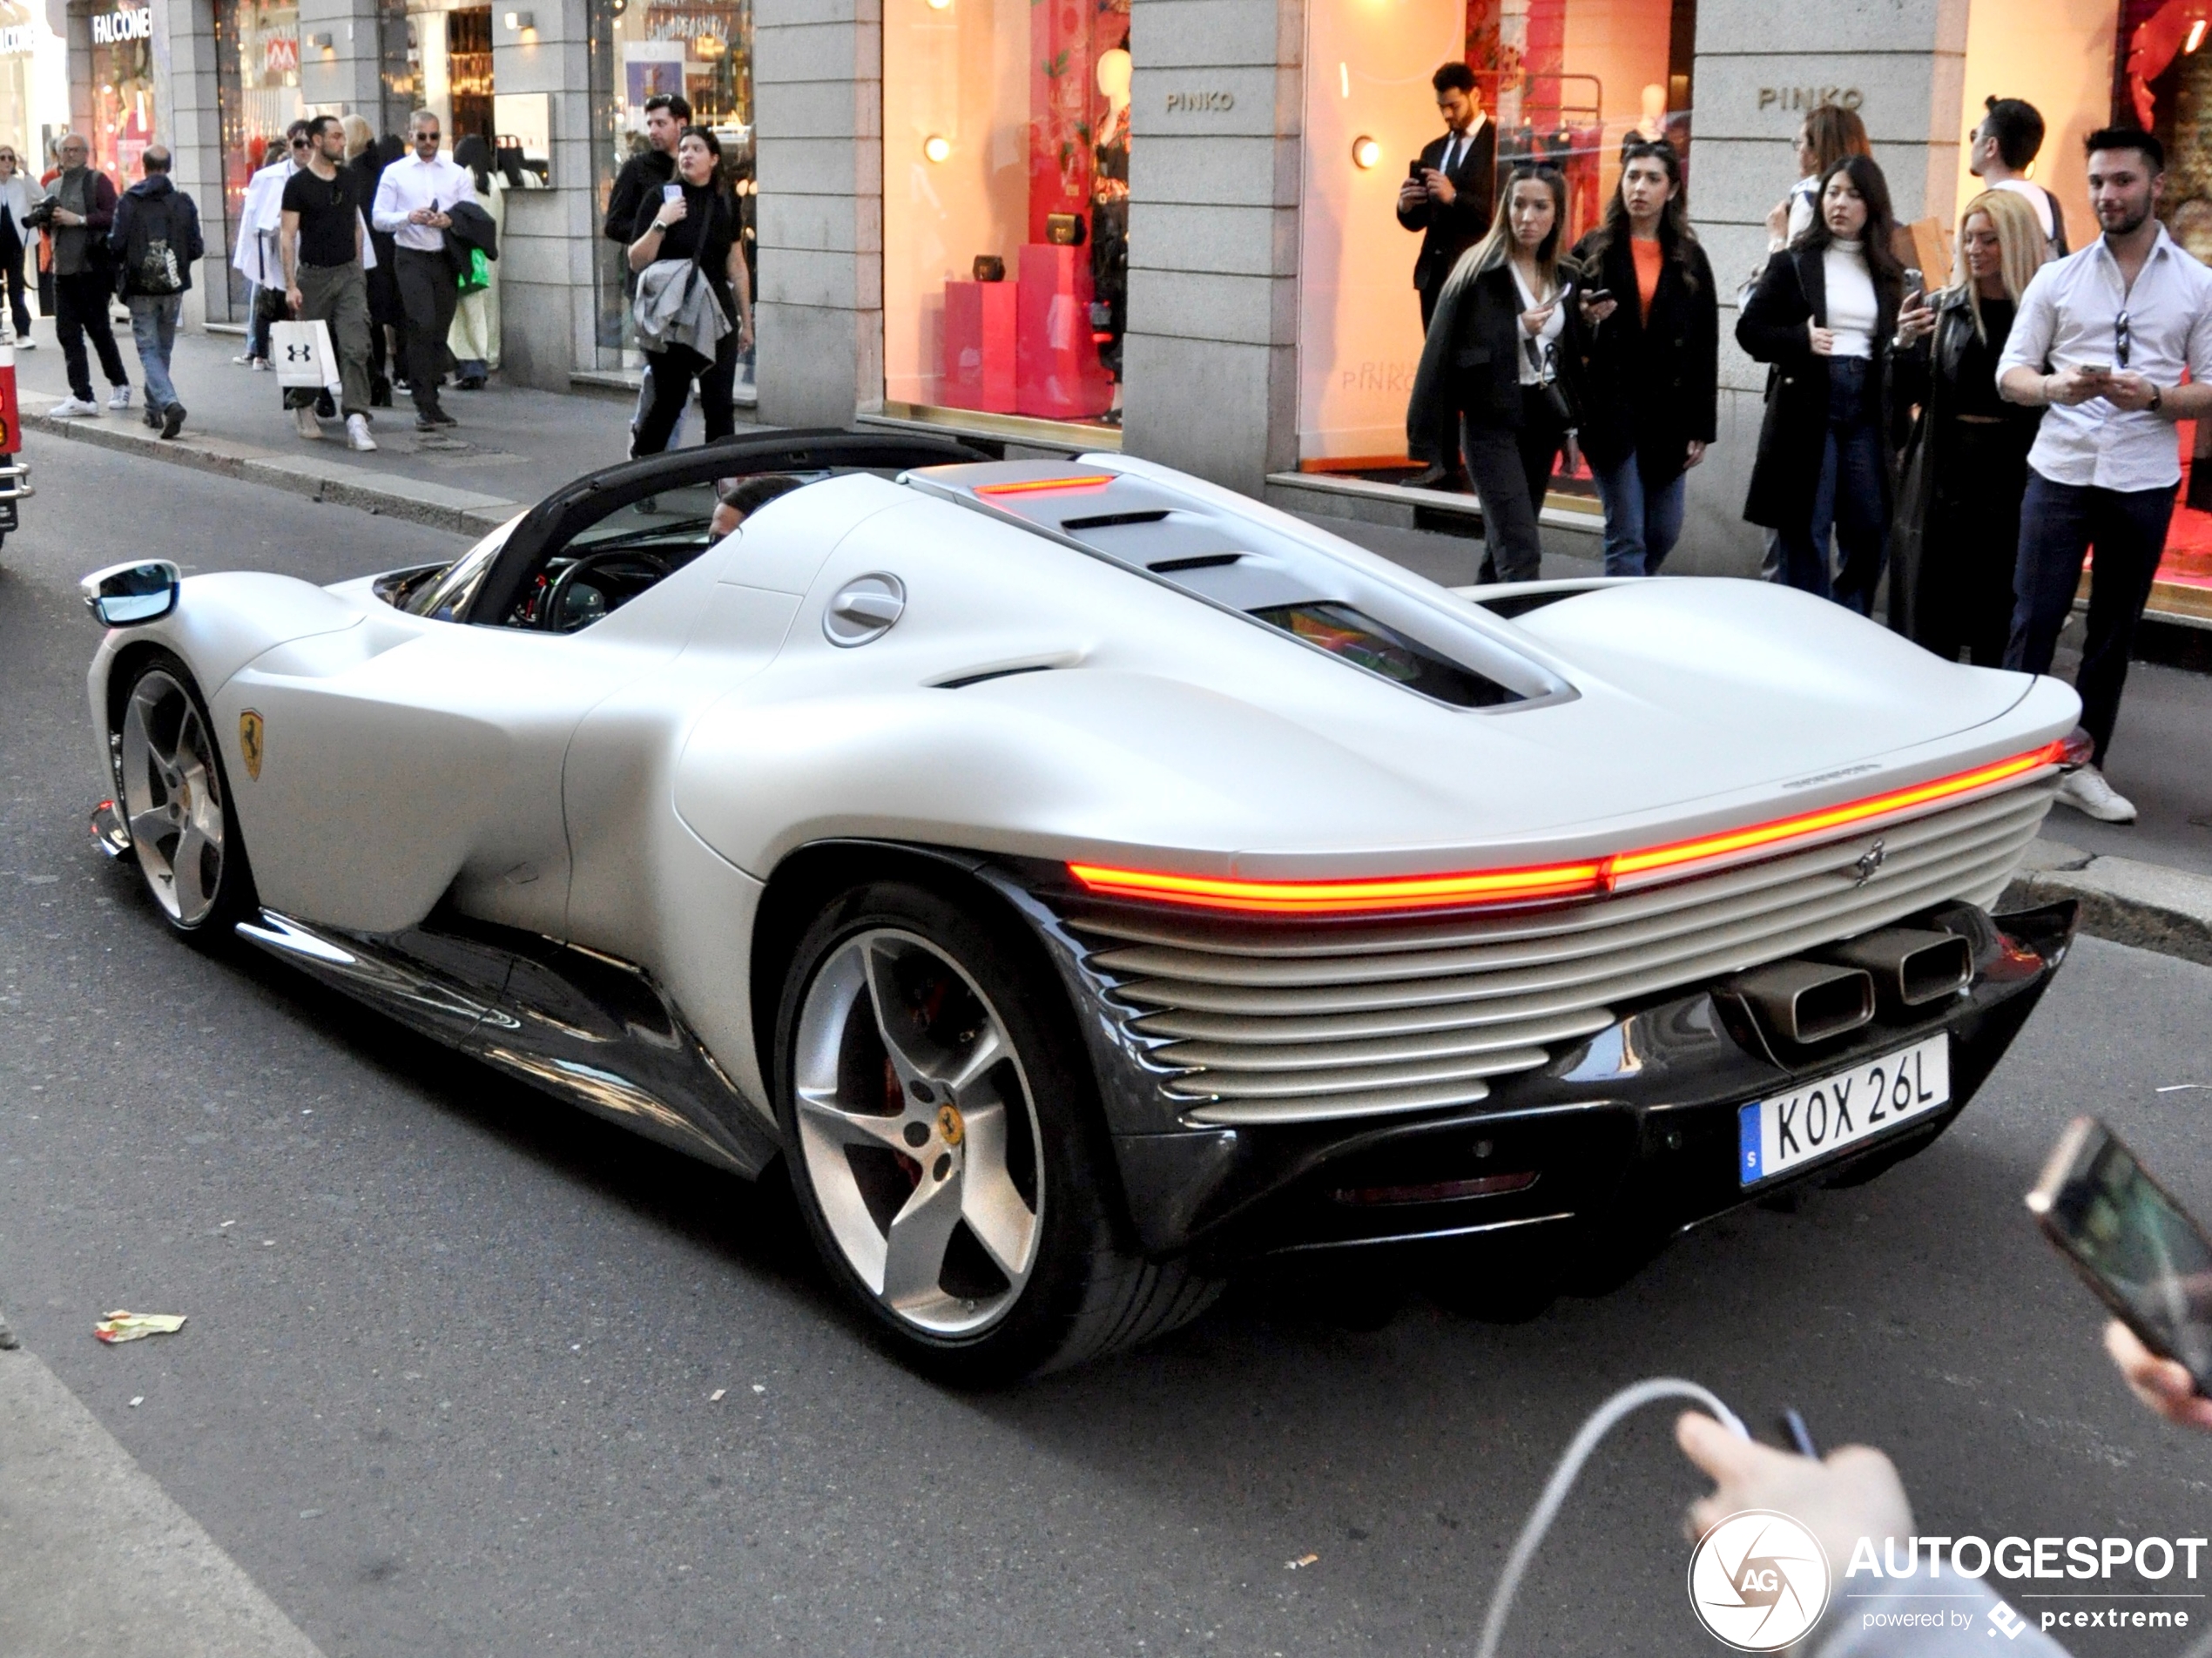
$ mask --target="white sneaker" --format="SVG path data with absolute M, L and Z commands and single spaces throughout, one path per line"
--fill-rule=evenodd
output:
M 347 417 L 346 428 L 350 448 L 358 452 L 369 452 L 377 450 L 379 447 L 370 433 L 367 418 L 363 414 L 355 413 Z
M 98 405 L 92 401 L 72 397 L 49 410 L 50 418 L 64 419 L 99 415 L 101 411 Z
M 266 357 L 256 357 L 248 360 L 250 369 L 254 372 L 273 372 L 273 366 Z
M 37 342 L 34 339 L 24 337 L 18 338 L 15 344 L 16 349 L 24 351 L 36 349 Z
M 113 388 L 106 407 L 111 411 L 124 411 L 131 406 L 132 388 L 126 384 Z
M 2096 766 L 2086 765 L 2063 777 L 2056 799 L 2095 820 L 2110 823 L 2132 823 L 2138 818 L 2135 805 L 2113 789 Z
M 295 421 L 299 435 L 302 439 L 319 440 L 324 435 L 312 405 L 302 405 L 295 409 Z

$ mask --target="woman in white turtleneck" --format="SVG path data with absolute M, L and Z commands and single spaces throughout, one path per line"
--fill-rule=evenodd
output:
M 1779 580 L 1869 613 L 1885 557 L 1896 460 L 1883 414 L 1889 356 L 1905 286 L 1904 269 L 1891 246 L 1895 227 L 1886 181 L 1872 159 L 1853 155 L 1834 164 L 1821 177 L 1818 219 L 1789 248 L 1774 255 L 1738 316 L 1737 338 L 1750 356 L 1775 366 L 1745 517 L 1777 530 L 1782 551 Z M 1831 528 L 1843 556 L 1832 572 L 1828 543 Z

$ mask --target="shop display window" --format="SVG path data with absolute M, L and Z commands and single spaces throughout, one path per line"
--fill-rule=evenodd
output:
M 1630 136 L 1669 138 L 1688 158 L 1694 15 L 1690 0 L 1314 0 L 1309 4 L 1298 321 L 1298 450 L 1300 468 L 1392 482 L 1408 475 L 1405 413 L 1423 340 L 1422 315 L 1412 274 L 1422 238 L 1397 221 L 1396 196 L 1423 146 L 1444 133 L 1430 78 L 1443 63 L 1462 61 L 1473 71 L 1487 123 L 1494 125 L 1499 173 L 1529 158 L 1560 167 L 1569 186 L 1568 243 L 1595 227 L 1618 179 L 1620 147 Z M 1587 474 L 1555 479 L 1555 490 L 1590 494 Z
M 33 178 L 44 170 L 40 148 L 33 141 L 37 135 L 31 118 L 31 95 L 33 54 L 40 29 L 30 7 L 12 0 L 0 0 L 0 141 L 12 147 Z
M 227 247 L 236 246 L 244 194 L 271 141 L 283 139 L 286 127 L 306 112 L 300 91 L 300 25 L 296 0 L 219 0 L 215 9 L 218 100 L 223 157 L 223 211 Z M 234 319 L 245 319 L 246 279 L 230 270 L 229 297 Z
M 590 74 L 597 167 L 596 199 L 602 212 L 621 165 L 644 147 L 645 103 L 655 95 L 681 95 L 691 106 L 694 122 L 713 129 L 722 145 L 725 165 L 743 203 L 749 198 L 753 133 L 752 0 L 688 0 L 683 3 L 644 3 L 639 0 L 592 0 Z M 628 283 L 622 247 L 602 237 L 597 241 L 597 341 L 602 369 L 637 366 L 642 360 L 626 334 Z
M 121 4 L 99 7 L 90 13 L 91 39 L 89 59 L 91 98 L 91 165 L 125 186 L 138 176 L 139 156 L 154 140 L 157 129 L 157 97 L 152 57 L 152 12 L 145 6 Z
M 887 0 L 884 13 L 884 390 L 886 411 L 967 424 L 1029 421 L 1117 427 L 1126 298 L 1130 67 L 1129 0 Z
M 2121 11 L 2113 89 L 2113 119 L 2117 125 L 2141 125 L 2157 134 L 2167 153 L 2166 193 L 2160 214 L 2182 248 L 2212 265 L 2212 51 L 2203 51 L 2211 9 L 2199 0 L 2124 0 Z M 2177 422 L 2183 477 L 2149 609 L 2212 621 L 2212 422 Z M 2075 237 L 2075 246 L 2086 245 L 2087 233 Z

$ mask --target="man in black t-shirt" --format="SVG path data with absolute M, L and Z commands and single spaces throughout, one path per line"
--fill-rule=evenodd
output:
M 676 178 L 676 154 L 684 130 L 691 123 L 691 110 L 687 99 L 673 94 L 654 94 L 644 104 L 646 148 L 625 160 L 611 188 L 602 235 L 626 249 L 636 237 L 641 208 L 648 199 L 658 200 L 665 185 Z M 642 376 L 639 397 L 630 424 L 633 437 L 652 401 L 651 370 L 648 365 Z M 625 295 L 635 293 L 636 277 L 625 259 L 620 266 Z M 668 447 L 676 447 L 677 434 L 671 433 Z
M 339 359 L 342 403 L 349 444 L 357 452 L 378 448 L 368 430 L 370 327 L 363 256 L 366 233 L 356 173 L 344 166 L 345 133 L 338 117 L 324 115 L 310 123 L 307 165 L 286 181 L 281 198 L 280 253 L 291 314 L 300 320 L 326 322 Z M 311 388 L 291 388 L 285 394 L 303 438 L 320 439 L 323 435 L 314 407 L 317 393 Z

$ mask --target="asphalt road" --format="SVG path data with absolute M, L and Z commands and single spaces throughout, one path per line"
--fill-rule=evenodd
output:
M 1686 1237 L 1627 1288 L 1508 1329 L 1473 1324 L 1416 1297 L 1379 1331 L 1352 1332 L 1296 1279 L 1255 1277 L 1196 1327 L 1147 1351 L 997 1397 L 948 1395 L 889 1364 L 831 1299 L 780 1192 L 747 1188 L 502 1081 L 253 958 L 207 956 L 175 943 L 84 829 L 95 793 L 80 675 L 95 638 L 72 590 L 84 569 L 138 551 L 335 579 L 455 545 L 436 533 L 42 439 L 37 495 L 0 559 L 0 1304 L 55 1373 L 331 1658 L 356 1654 L 1421 1654 L 1470 1651 L 1495 1569 L 1551 1461 L 1585 1412 L 1617 1385 L 1658 1372 L 1702 1379 L 1757 1422 L 1794 1403 L 1825 1443 L 1871 1439 L 1897 1456 L 1926 1533 L 2202 1534 L 2212 1446 L 2155 1423 L 2125 1395 L 2096 1348 L 2097 1311 L 2031 1230 L 2019 1201 L 2060 1126 L 2079 1109 L 2104 1113 L 2199 1212 L 2212 1215 L 2204 1130 L 2212 1084 L 2212 971 L 2093 941 L 2082 944 L 2021 1042 L 1952 1134 L 1870 1187 L 1816 1195 L 1795 1214 L 1751 1210 Z M 1681 1509 L 1701 1489 L 1653 1410 L 1608 1445 L 1538 1567 L 1507 1643 L 1516 1653 L 1711 1654 L 1684 1605 Z M 191 1315 L 185 1333 L 111 1350 L 91 1339 L 92 1320 L 119 1306 Z M 2164 1655 L 2179 1639 L 2089 1632 L 2075 1651 Z

